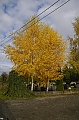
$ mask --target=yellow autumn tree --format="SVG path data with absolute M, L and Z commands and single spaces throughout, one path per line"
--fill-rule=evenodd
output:
M 70 53 L 69 56 L 70 54 L 69 59 L 69 64 L 74 68 L 75 68 L 76 71 L 79 75 L 79 17 L 76 17 L 74 22 L 72 23 L 74 30 L 74 37 L 73 38 L 69 37 L 70 47 Z
M 46 26 L 44 27 L 42 32 L 41 33 L 43 37 L 41 40 L 41 44 L 38 45 L 41 45 L 40 48 L 41 53 L 38 60 L 37 65 L 37 69 L 39 78 L 43 79 L 43 82 L 46 83 L 47 83 L 47 92 L 48 90 L 49 84 L 49 80 L 59 80 L 64 76 L 61 73 L 61 68 L 63 67 L 65 58 L 65 54 L 64 51 L 65 53 L 66 44 L 64 40 L 63 40 L 61 35 L 59 35 L 59 33 L 53 29 L 48 25 L 44 25 Z
M 5 52 L 8 56 L 8 57 L 14 64 L 13 69 L 17 71 L 19 74 L 20 75 L 27 76 L 25 75 L 31 76 L 32 80 L 32 83 L 31 90 L 33 90 L 33 80 L 34 76 L 36 76 L 40 78 L 39 80 L 40 80 L 43 78 L 43 81 L 46 83 L 48 83 L 50 78 L 51 79 L 57 80 L 62 77 L 60 70 L 64 63 L 65 57 L 65 41 L 63 40 L 61 35 L 59 35 L 59 33 L 50 27 L 50 26 L 43 23 L 38 19 L 40 18 L 35 18 L 35 16 L 28 20 L 29 24 L 28 25 L 24 27 L 24 31 L 21 31 L 16 34 L 18 35 L 15 35 L 12 37 L 13 41 L 13 45 L 7 45 L 5 48 Z

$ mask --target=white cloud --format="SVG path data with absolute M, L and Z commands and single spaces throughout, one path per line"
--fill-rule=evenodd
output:
M 11 69 L 12 65 L 11 61 L 7 59 L 6 55 L 4 53 L 0 53 L 0 75 L 3 71 L 4 72 L 8 73 Z
M 8 36 L 10 32 L 11 32 L 18 29 L 22 26 L 26 19 L 27 19 L 33 15 L 39 14 L 40 13 L 48 7 L 55 2 L 57 1 L 55 0 L 24 0 L 0 0 L 0 17 L 1 15 L 0 20 L 0 41 L 6 37 L 4 36 Z M 48 16 L 44 19 L 42 21 L 51 25 L 54 29 L 58 30 L 61 35 L 63 35 L 63 39 L 64 38 L 66 39 L 68 35 L 72 37 L 73 37 L 73 33 L 72 22 L 73 21 L 75 17 L 79 16 L 79 1 L 77 0 L 70 0 L 67 4 L 63 6 L 59 9 Z M 47 11 L 40 16 L 41 19 L 43 17 L 53 10 L 66 1 L 68 0 L 59 0 L 61 1 L 57 3 L 57 4 L 52 7 Z M 4 65 L 6 64 L 10 66 L 11 66 L 11 64 L 9 60 L 8 61 L 6 57 L 5 56 L 5 55 L 0 53 L 0 64 Z M 7 69 L 6 67 L 5 71 Z M 4 67 L 3 68 L 4 70 Z
M 11 70 L 10 66 L 0 66 L 0 75 L 4 72 L 9 73 L 10 69 Z

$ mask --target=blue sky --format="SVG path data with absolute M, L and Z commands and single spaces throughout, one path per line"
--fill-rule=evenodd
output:
M 55 2 L 58 0 L 0 0 L 0 42 L 12 32 L 13 32 L 19 29 L 27 19 L 33 15 L 38 15 L 40 13 Z M 73 33 L 72 20 L 73 22 L 75 17 L 79 16 L 79 0 L 72 0 L 65 5 L 50 15 L 44 19 L 42 21 L 48 24 L 56 30 L 58 30 L 61 35 L 62 35 L 65 40 L 67 39 L 67 36 L 73 37 Z M 4 52 L 0 50 L 0 75 L 3 71 L 8 72 L 12 66 L 12 63 L 7 59 L 5 54 L 1 52 Z M 47 11 L 40 16 L 40 18 L 44 17 L 47 14 L 63 3 L 67 1 L 68 0 L 60 0 L 59 2 L 52 7 Z M 0 47 L 0 49 L 3 49 L 3 47 Z M 6 39 L 9 40 L 9 39 L 10 38 Z

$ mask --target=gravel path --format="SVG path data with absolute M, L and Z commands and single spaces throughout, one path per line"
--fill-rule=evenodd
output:
M 56 96 L 44 98 L 38 98 L 30 100 L 9 100 L 5 101 L 8 107 L 12 114 L 16 119 L 17 120 L 79 120 L 79 96 L 78 94 L 76 95 L 72 95 Z

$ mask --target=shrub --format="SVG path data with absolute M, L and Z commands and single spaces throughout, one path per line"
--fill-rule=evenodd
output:
M 16 71 L 11 71 L 9 74 L 8 81 L 8 85 L 7 90 L 5 95 L 10 96 L 8 97 L 13 97 L 24 98 L 34 96 L 34 93 L 33 93 L 29 90 L 26 88 L 26 85 L 24 81 L 25 81 L 25 78 L 22 76 L 18 76 L 18 73 L 14 72 Z

